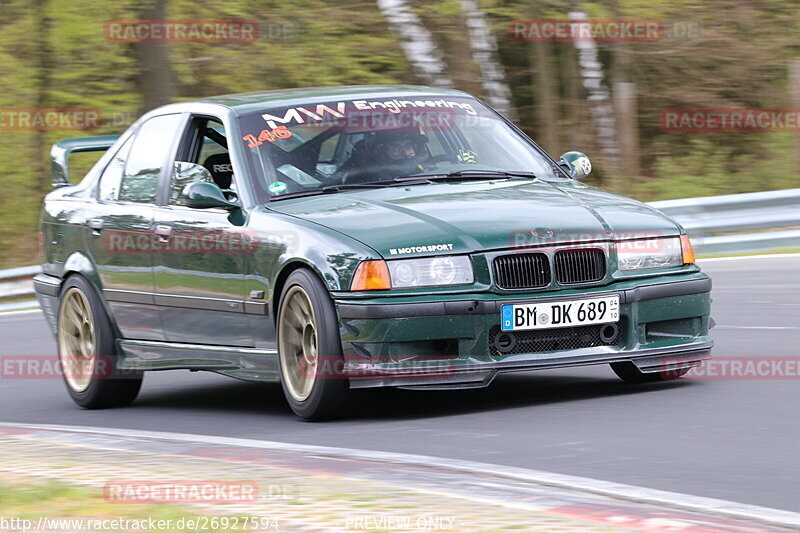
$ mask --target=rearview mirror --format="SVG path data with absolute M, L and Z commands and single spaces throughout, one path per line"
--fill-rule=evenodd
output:
M 180 194 L 181 203 L 187 207 L 199 209 L 216 208 L 231 209 L 239 207 L 238 203 L 227 200 L 222 191 L 216 184 L 203 181 L 195 181 L 185 186 Z
M 558 164 L 563 168 L 572 179 L 580 180 L 586 177 L 591 173 L 592 167 L 590 160 L 584 153 L 576 151 L 571 151 L 563 154 Z

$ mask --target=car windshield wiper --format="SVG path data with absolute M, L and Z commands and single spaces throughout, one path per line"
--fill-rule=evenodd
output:
M 410 184 L 405 181 L 401 182 L 391 180 L 382 180 L 378 181 L 359 183 L 340 184 L 327 186 L 317 189 L 310 190 L 272 196 L 270 200 L 278 200 L 318 195 L 336 193 L 343 190 L 370 189 L 382 188 Z M 430 183 L 424 177 L 418 181 Z
M 406 176 L 402 176 L 387 180 L 380 180 L 358 183 L 351 183 L 332 185 L 316 189 L 272 196 L 271 201 L 335 193 L 345 190 L 368 189 L 373 189 L 397 186 L 433 183 L 437 181 L 472 179 L 504 179 L 517 178 L 536 179 L 535 173 L 526 171 L 465 170 L 441 174 L 422 174 Z
M 521 177 L 520 178 L 536 179 L 536 175 L 532 172 L 526 171 L 507 171 L 485 170 L 465 170 L 447 173 L 435 174 L 420 174 L 398 177 L 393 180 L 399 182 L 404 182 L 420 180 L 437 181 L 464 179 L 493 179 L 500 178 L 505 179 Z

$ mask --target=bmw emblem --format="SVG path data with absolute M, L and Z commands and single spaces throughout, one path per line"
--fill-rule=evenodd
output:
M 536 228 L 529 231 L 532 235 L 541 239 L 548 239 L 553 237 L 554 233 L 553 229 L 545 228 Z

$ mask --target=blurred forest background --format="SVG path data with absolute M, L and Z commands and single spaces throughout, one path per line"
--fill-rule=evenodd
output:
M 797 1 L 675 0 L 607 0 L 587 2 L 559 0 L 401 0 L 353 1 L 294 0 L 289 2 L 261 0 L 0 0 L 0 108 L 75 107 L 100 109 L 105 120 L 101 128 L 90 131 L 22 131 L 0 128 L 3 193 L 0 198 L 0 268 L 36 263 L 36 230 L 41 198 L 49 189 L 49 149 L 53 142 L 68 137 L 120 133 L 144 111 L 164 103 L 221 94 L 307 86 L 400 83 L 429 84 L 459 88 L 482 97 L 509 116 L 555 157 L 570 149 L 586 152 L 596 165 L 588 183 L 647 200 L 800 187 L 796 132 L 675 133 L 660 128 L 661 111 L 672 108 L 800 108 L 792 96 L 788 64 L 800 54 L 800 5 Z M 508 26 L 516 19 L 566 19 L 571 12 L 592 18 L 642 18 L 663 20 L 668 33 L 657 42 L 596 42 L 589 46 L 568 42 L 534 42 L 511 39 Z M 155 44 L 108 42 L 103 28 L 107 21 L 136 19 L 207 20 L 242 19 L 259 21 L 262 34 L 256 42 L 184 42 Z M 72 177 L 88 169 L 96 156 L 76 156 Z

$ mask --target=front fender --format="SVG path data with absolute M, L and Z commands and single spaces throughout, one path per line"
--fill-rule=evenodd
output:
M 248 282 L 248 292 L 263 291 L 268 296 L 269 306 L 272 311 L 282 289 L 282 283 L 291 271 L 302 266 L 308 268 L 318 275 L 329 291 L 347 290 L 358 265 L 363 260 L 381 258 L 380 254 L 368 246 L 348 236 L 310 221 L 262 208 L 254 211 L 247 226 L 258 235 L 258 245 Z

